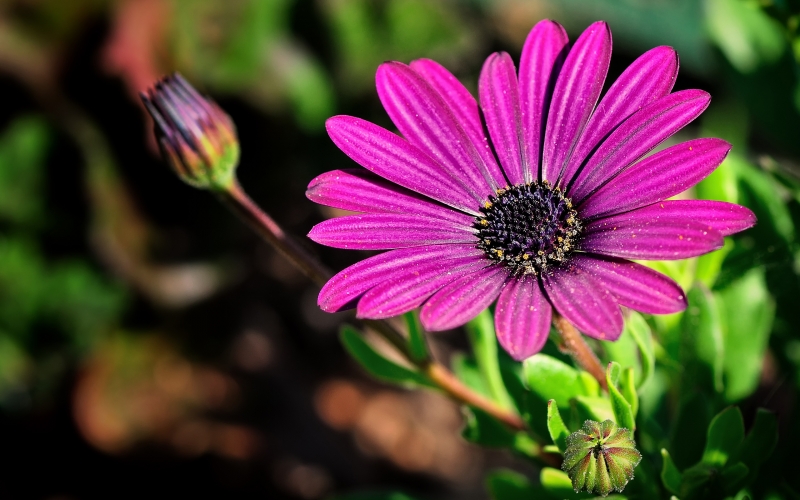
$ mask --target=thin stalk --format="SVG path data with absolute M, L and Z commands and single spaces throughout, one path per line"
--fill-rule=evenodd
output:
M 573 325 L 562 316 L 558 314 L 553 314 L 553 321 L 563 340 L 567 350 L 576 362 L 587 372 L 595 378 L 604 390 L 608 389 L 606 381 L 605 372 L 599 360 L 594 352 L 585 341 L 580 333 Z
M 321 287 L 330 279 L 333 274 L 287 234 L 282 229 L 270 216 L 265 213 L 251 200 L 238 183 L 234 181 L 228 190 L 217 193 L 225 205 L 312 281 Z M 409 350 L 408 342 L 403 335 L 386 321 L 365 320 L 364 324 L 372 328 L 400 352 L 406 360 L 425 374 L 444 392 L 458 402 L 478 408 L 489 414 L 512 429 L 522 431 L 527 429 L 525 423 L 519 415 L 502 407 L 485 397 L 473 391 L 456 378 L 445 366 L 432 359 L 416 360 Z

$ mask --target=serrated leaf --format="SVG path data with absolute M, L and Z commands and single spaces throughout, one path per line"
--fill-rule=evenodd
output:
M 560 414 L 555 400 L 550 400 L 548 403 L 547 416 L 547 421 L 549 433 L 552 440 L 562 454 L 566 449 L 566 442 L 567 438 L 570 434 L 564 423 Z
M 409 334 L 409 350 L 416 361 L 422 361 L 428 359 L 430 356 L 424 329 L 419 321 L 417 313 L 413 311 L 403 315 Z
M 616 386 L 621 370 L 619 364 L 615 362 L 610 362 L 606 371 L 606 378 L 608 386 L 608 390 L 612 408 L 616 422 L 619 426 L 633 431 L 636 427 L 631 405 L 619 391 Z
M 717 414 L 709 425 L 705 448 L 702 458 L 702 463 L 712 467 L 722 468 L 731 456 L 736 452 L 744 440 L 744 421 L 740 410 L 736 407 L 730 407 Z
M 340 335 L 341 342 L 350 355 L 368 372 L 375 377 L 381 380 L 405 386 L 421 386 L 436 387 L 426 377 L 419 373 L 396 364 L 378 353 L 363 337 L 359 332 L 349 325 L 344 325 L 341 330 Z
M 476 361 L 488 389 L 490 397 L 503 408 L 508 409 L 512 408 L 511 398 L 506 390 L 500 370 L 498 355 L 498 343 L 496 337 L 493 317 L 488 309 L 482 312 L 467 324 L 466 328 Z
M 673 462 L 667 450 L 665 449 L 661 449 L 661 453 L 663 460 L 661 475 L 662 482 L 667 490 L 672 493 L 679 494 L 682 481 L 682 475 Z

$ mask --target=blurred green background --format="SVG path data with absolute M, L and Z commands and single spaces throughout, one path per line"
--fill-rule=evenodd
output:
M 725 326 L 724 402 L 741 404 L 748 422 L 759 405 L 779 413 L 780 446 L 764 470 L 761 491 L 798 499 L 800 430 L 800 253 L 795 234 L 800 218 L 800 4 L 795 0 L 93 0 L 1 0 L 0 7 L 0 453 L 0 497 L 66 499 L 213 496 L 217 497 L 315 499 L 346 491 L 398 488 L 424 498 L 483 499 L 485 471 L 501 465 L 529 473 L 532 467 L 505 453 L 483 450 L 461 441 L 459 408 L 437 394 L 395 390 L 369 380 L 340 348 L 335 331 L 348 314 L 326 315 L 316 308 L 316 290 L 206 194 L 182 185 L 160 160 L 137 94 L 165 74 L 177 71 L 225 107 L 237 124 L 243 153 L 239 178 L 255 200 L 290 231 L 302 237 L 314 223 L 334 213 L 304 199 L 305 184 L 320 172 L 353 166 L 324 135 L 324 120 L 334 114 L 351 114 L 391 127 L 375 96 L 374 69 L 385 60 L 437 59 L 474 90 L 483 60 L 491 51 L 506 50 L 516 59 L 532 25 L 546 16 L 563 23 L 573 38 L 597 18 L 608 21 L 614 34 L 614 55 L 607 85 L 639 54 L 656 45 L 673 45 L 682 57 L 677 88 L 703 88 L 714 96 L 710 109 L 677 139 L 717 135 L 735 144 L 733 155 L 695 194 L 746 204 L 758 214 L 761 223 L 712 258 L 662 267 L 688 287 L 696 279 L 712 290 Z M 467 347 L 461 332 L 436 336 L 433 349 L 442 360 Z M 309 245 L 328 264 L 337 270 L 363 256 Z M 662 338 L 664 349 L 679 352 L 684 337 Z M 669 317 L 655 320 L 662 332 L 677 329 Z M 683 384 L 700 384 L 704 374 L 688 375 Z

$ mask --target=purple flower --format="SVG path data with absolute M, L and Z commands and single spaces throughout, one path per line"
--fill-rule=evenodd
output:
M 496 323 L 499 342 L 517 360 L 539 352 L 548 337 L 553 309 L 592 338 L 616 340 L 624 327 L 620 305 L 651 314 L 675 313 L 687 307 L 683 290 L 669 278 L 630 260 L 684 259 L 721 248 L 725 236 L 753 226 L 756 217 L 745 207 L 717 201 L 668 200 L 709 175 L 724 159 L 731 146 L 721 139 L 705 138 L 681 143 L 642 159 L 647 153 L 698 116 L 708 106 L 710 95 L 697 89 L 670 93 L 678 71 L 678 56 L 671 47 L 656 47 L 634 61 L 598 102 L 611 56 L 611 33 L 605 22 L 594 23 L 569 48 L 567 35 L 560 25 L 547 19 L 535 25 L 523 47 L 519 75 L 508 53 L 494 53 L 484 64 L 479 83 L 480 105 L 454 76 L 434 61 L 388 62 L 378 68 L 376 80 L 380 100 L 402 136 L 355 117 L 337 116 L 327 120 L 327 131 L 338 147 L 367 170 L 332 171 L 315 178 L 309 185 L 307 196 L 318 203 L 363 214 L 330 219 L 314 227 L 308 236 L 316 242 L 338 248 L 388 251 L 357 263 L 334 276 L 321 291 L 318 305 L 327 312 L 356 306 L 359 318 L 386 318 L 421 307 L 420 320 L 430 332 L 461 326 L 497 300 Z

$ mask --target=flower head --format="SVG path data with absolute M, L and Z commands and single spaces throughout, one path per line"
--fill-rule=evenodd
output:
M 239 156 L 239 147 L 234 125 L 231 119 L 216 103 L 200 95 L 183 77 L 176 73 L 159 81 L 141 97 L 149 113 L 154 119 L 156 136 L 164 156 L 180 178 L 189 184 L 200 188 L 225 189 L 232 183 Z
M 626 485 L 634 476 L 634 470 L 641 460 L 642 456 L 635 447 L 631 431 L 617 426 L 614 422 L 607 420 L 601 423 L 587 420 L 581 430 L 571 434 L 568 438 L 562 468 L 569 475 L 576 493 L 582 490 L 605 496 L 612 491 L 622 492 Z
M 479 103 L 450 72 L 431 60 L 385 63 L 377 69 L 378 96 L 401 136 L 353 116 L 336 116 L 327 121 L 328 134 L 339 148 L 367 170 L 332 171 L 311 181 L 306 195 L 317 203 L 362 213 L 317 224 L 308 235 L 316 242 L 339 248 L 388 251 L 353 265 L 332 278 L 319 294 L 319 305 L 328 312 L 356 306 L 359 317 L 384 319 L 421 306 L 421 322 L 430 331 L 459 327 L 497 300 L 495 318 L 499 342 L 515 359 L 524 359 L 543 348 L 554 309 L 589 336 L 614 341 L 624 327 L 620 306 L 657 314 L 677 312 L 687 307 L 683 290 L 669 278 L 631 260 L 683 259 L 720 248 L 724 237 L 753 225 L 756 217 L 745 207 L 716 201 L 668 200 L 710 174 L 726 157 L 731 145 L 719 139 L 696 139 L 644 156 L 695 118 L 708 106 L 710 95 L 700 90 L 671 91 L 678 71 L 678 57 L 671 47 L 656 47 L 638 58 L 599 100 L 610 61 L 612 36 L 605 22 L 593 23 L 570 47 L 563 27 L 547 19 L 534 26 L 523 48 L 518 73 L 509 54 L 496 52 L 485 61 L 479 81 Z

